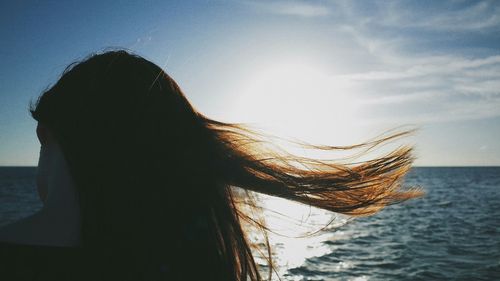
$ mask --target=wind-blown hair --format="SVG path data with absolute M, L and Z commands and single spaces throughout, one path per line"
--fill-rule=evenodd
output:
M 264 135 L 244 124 L 216 121 L 202 114 L 191 105 L 176 82 L 157 65 L 139 56 L 123 50 L 116 50 L 92 55 L 82 61 L 69 65 L 55 84 L 43 93 L 31 108 L 32 117 L 49 128 L 62 148 L 78 191 L 82 217 L 81 246 L 89 253 L 89 260 L 103 277 L 115 276 L 118 271 L 126 269 L 126 276 L 135 280 L 161 280 L 163 275 L 171 280 L 262 280 L 244 224 L 254 225 L 266 234 L 267 228 L 260 218 L 247 211 L 247 207 L 257 208 L 258 204 L 248 192 L 252 191 L 287 199 L 334 212 L 356 216 L 373 214 L 385 206 L 419 196 L 422 192 L 417 188 L 403 188 L 402 181 L 414 159 L 411 146 L 404 146 L 383 157 L 356 163 L 345 163 L 301 157 L 273 147 Z M 346 147 L 318 146 L 300 142 L 306 148 L 329 151 L 366 148 L 365 152 L 379 145 L 410 134 L 413 130 L 406 130 L 368 142 Z

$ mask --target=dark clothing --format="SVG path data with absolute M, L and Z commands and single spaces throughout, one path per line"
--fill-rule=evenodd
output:
M 85 251 L 81 248 L 57 247 L 14 244 L 1 242 L 0 245 L 0 280 L 54 280 L 90 280 L 94 281 L 105 280 L 176 280 L 176 278 L 168 278 L 169 268 L 164 264 L 156 264 L 152 263 L 149 269 L 140 271 L 136 269 L 136 264 L 128 258 L 120 258 L 120 255 L 113 255 L 112 258 L 107 258 L 102 253 L 98 256 L 94 255 L 88 251 Z
M 81 249 L 74 248 L 41 246 L 0 243 L 0 279 L 5 280 L 86 280 L 92 280 L 91 276 L 84 276 L 87 272 L 82 268 L 81 263 L 83 255 Z
M 125 234 L 117 237 L 112 243 L 104 243 L 105 247 L 97 247 L 92 250 L 87 248 L 79 247 L 59 247 L 15 244 L 0 242 L 0 280 L 48 280 L 52 281 L 61 280 L 76 281 L 80 280 L 91 281 L 117 280 L 124 281 L 130 280 L 139 281 L 158 281 L 162 280 L 175 281 L 216 281 L 233 281 L 231 268 L 220 256 L 215 239 L 206 239 L 211 237 L 206 225 L 199 221 L 195 223 L 185 225 L 185 229 L 179 233 L 179 237 L 167 237 L 163 239 L 156 237 L 148 240 L 146 237 L 134 240 L 144 242 L 139 245 L 117 239 L 125 237 Z M 153 231 L 146 232 L 151 236 L 157 233 Z
M 209 281 L 213 280 L 222 281 L 232 280 L 227 274 L 225 267 L 220 262 L 219 258 L 213 255 L 213 251 L 200 246 L 199 242 L 195 243 L 193 249 L 182 254 L 178 252 L 175 256 L 175 260 L 165 260 L 157 255 L 151 256 L 139 254 L 139 251 L 130 250 L 112 251 L 107 254 L 102 250 L 94 252 L 80 248 L 42 246 L 14 244 L 0 242 L 0 280 L 14 281 L 18 280 L 27 281 L 63 281 L 93 281 L 116 280 L 125 281 L 129 280 L 140 281 L 158 281 L 162 280 L 171 281 Z

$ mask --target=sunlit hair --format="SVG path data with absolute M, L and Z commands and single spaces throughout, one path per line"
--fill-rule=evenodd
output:
M 159 280 L 163 273 L 168 280 L 263 280 L 254 257 L 255 249 L 248 239 L 248 229 L 243 225 L 252 225 L 261 230 L 265 238 L 268 229 L 257 211 L 259 204 L 249 192 L 256 192 L 287 199 L 334 212 L 355 216 L 373 214 L 385 206 L 419 196 L 422 192 L 417 188 L 403 188 L 402 182 L 414 159 L 411 146 L 403 146 L 382 157 L 371 160 L 349 163 L 315 159 L 294 155 L 274 145 L 269 136 L 244 124 L 227 123 L 211 119 L 196 110 L 189 102 L 176 82 L 156 64 L 121 49 L 92 55 L 82 61 L 68 66 L 57 83 L 44 92 L 31 109 L 32 116 L 51 130 L 63 150 L 78 190 L 82 217 L 82 247 L 91 253 L 88 262 L 108 269 L 108 274 L 114 270 L 126 270 L 129 278 Z M 312 145 L 302 142 L 298 143 L 304 148 L 327 151 L 364 149 L 362 154 L 377 146 L 414 132 L 406 130 L 357 145 L 341 147 Z M 272 271 L 271 250 L 268 243 L 267 258 Z

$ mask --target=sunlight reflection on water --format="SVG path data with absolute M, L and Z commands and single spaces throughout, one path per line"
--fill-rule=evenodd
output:
M 335 238 L 332 231 L 328 231 L 346 223 L 347 217 L 302 204 L 279 198 L 259 194 L 258 196 L 264 210 L 264 215 L 267 225 L 272 231 L 269 235 L 269 239 L 273 252 L 273 260 L 280 276 L 284 276 L 288 269 L 301 266 L 308 258 L 324 256 L 332 252 L 332 247 L 323 242 L 334 239 L 338 239 L 338 235 L 342 236 L 342 233 L 336 233 Z M 348 263 L 340 263 L 332 270 L 343 270 L 352 266 Z M 261 259 L 258 263 L 265 264 L 265 261 Z M 285 280 L 296 280 L 289 278 Z

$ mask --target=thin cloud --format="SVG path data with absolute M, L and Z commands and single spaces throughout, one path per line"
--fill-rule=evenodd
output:
M 349 32 L 352 36 L 354 44 L 370 53 L 374 60 L 380 62 L 371 70 L 341 75 L 336 79 L 343 79 L 345 83 L 351 85 L 350 91 L 354 92 L 365 107 L 366 119 L 374 122 L 389 121 L 395 118 L 401 122 L 442 122 L 488 118 L 500 116 L 500 55 L 495 55 L 471 58 L 470 54 L 439 55 L 425 54 L 413 54 L 404 51 L 404 44 L 399 46 L 398 42 L 390 38 L 387 42 L 382 38 L 373 38 L 371 33 L 359 28 L 350 27 Z
M 384 108 L 388 112 L 387 117 L 391 117 L 396 106 L 399 113 L 398 118 L 404 117 L 427 122 L 437 122 L 470 119 L 476 119 L 500 116 L 500 56 L 492 56 L 487 58 L 477 59 L 468 59 L 460 57 L 437 57 L 433 59 L 424 58 L 425 64 L 419 65 L 416 57 L 413 63 L 408 64 L 402 63 L 397 68 L 401 71 L 380 71 L 343 75 L 344 79 L 349 79 L 350 83 L 358 85 L 358 93 L 363 96 L 363 103 L 367 106 L 372 108 L 377 107 L 373 114 L 381 114 L 380 109 Z M 475 72 L 489 74 L 483 76 L 475 75 Z
M 459 7 L 453 2 L 442 2 L 438 4 L 443 5 L 442 9 L 431 10 L 431 9 L 420 10 L 416 9 L 410 9 L 404 5 L 404 2 L 380 2 L 386 12 L 384 18 L 378 18 L 377 20 L 386 25 L 400 27 L 416 27 L 428 29 L 446 31 L 485 31 L 491 29 L 500 29 L 500 3 L 497 1 L 478 1 L 469 6 Z
M 465 39 L 464 31 L 476 31 L 496 36 L 494 30 L 500 26 L 500 2 L 483 1 L 461 8 L 452 7 L 454 3 L 446 2 L 450 9 L 439 9 L 427 15 L 422 9 L 410 10 L 406 2 L 377 2 L 378 9 L 366 16 L 354 2 L 345 2 L 340 6 L 345 14 L 344 21 L 339 23 L 339 31 L 350 35 L 356 47 L 363 49 L 379 64 L 367 66 L 367 71 L 345 74 L 342 79 L 347 80 L 361 100 L 366 107 L 367 119 L 375 121 L 394 120 L 409 122 L 442 122 L 488 118 L 500 116 L 500 55 L 497 50 L 484 49 L 482 54 L 464 47 L 458 48 L 452 43 L 442 52 L 442 46 L 434 45 L 425 30 L 442 31 L 446 30 L 449 38 L 456 38 L 458 42 Z M 425 31 L 408 33 L 404 31 L 405 26 Z M 422 47 L 414 49 L 419 43 Z
M 458 76 L 467 75 L 474 77 L 475 75 L 474 71 L 481 71 L 483 67 L 490 70 L 488 77 L 495 74 L 495 72 L 492 73 L 490 66 L 495 68 L 497 75 L 500 68 L 500 55 L 490 56 L 490 57 L 474 59 L 468 59 L 460 57 L 428 57 L 422 60 L 415 60 L 418 61 L 422 61 L 422 64 L 408 65 L 404 71 L 376 71 L 349 75 L 349 78 L 357 80 L 394 80 L 408 78 L 412 78 L 422 76 L 450 74 L 448 75 L 458 74 Z
M 321 17 L 329 15 L 331 11 L 329 7 L 317 4 L 313 4 L 308 2 L 298 1 L 243 1 L 242 3 L 250 6 L 257 10 L 268 13 L 272 14 L 281 15 L 285 15 L 303 17 Z
M 500 30 L 500 2 L 490 1 L 481 1 L 473 3 L 437 2 L 426 5 L 418 2 L 392 1 L 377 1 L 368 3 L 361 1 L 345 1 L 315 2 L 295 1 L 291 2 L 277 1 L 245 1 L 257 9 L 278 15 L 290 15 L 307 17 L 321 16 L 331 20 L 329 35 L 343 40 L 344 45 L 349 45 L 345 40 L 350 40 L 351 48 L 371 62 L 359 66 L 355 72 L 340 74 L 332 77 L 332 85 L 342 82 L 346 90 L 362 103 L 365 108 L 366 120 L 377 122 L 396 119 L 402 122 L 443 122 L 487 118 L 500 116 L 500 53 L 493 47 L 484 47 L 475 42 L 468 48 L 463 42 L 469 38 L 468 33 L 480 34 L 486 38 L 498 38 L 496 31 Z M 434 44 L 436 32 L 446 32 L 445 40 Z

